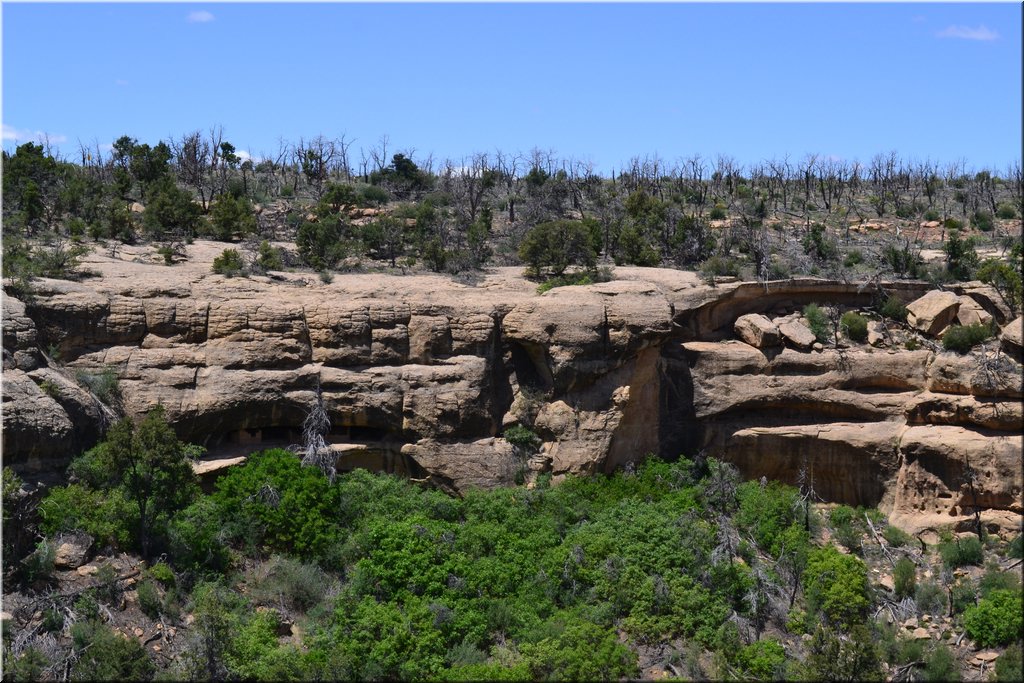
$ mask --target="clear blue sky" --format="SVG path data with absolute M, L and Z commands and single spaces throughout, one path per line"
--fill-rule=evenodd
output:
M 810 152 L 866 161 L 876 152 L 894 149 L 906 157 L 947 161 L 963 157 L 972 166 L 1002 169 L 1022 155 L 1021 4 L 447 4 L 3 4 L 2 123 L 5 149 L 45 131 L 70 154 L 80 141 L 108 143 L 125 133 L 149 143 L 220 123 L 229 141 L 256 156 L 276 148 L 278 138 L 343 135 L 368 149 L 385 133 L 394 147 L 454 159 L 476 151 L 545 149 L 591 161 L 604 172 L 635 155 L 656 154 L 669 161 L 693 154 L 730 154 L 742 163 Z

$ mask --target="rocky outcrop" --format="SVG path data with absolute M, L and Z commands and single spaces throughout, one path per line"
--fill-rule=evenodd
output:
M 437 276 L 338 275 L 330 285 L 307 273 L 228 279 L 210 273 L 209 263 L 223 246 L 199 241 L 188 247 L 190 260 L 170 268 L 155 263 L 137 247 L 117 259 L 93 254 L 87 265 L 102 277 L 76 282 L 42 280 L 32 304 L 4 299 L 4 461 L 24 473 L 57 469 L 96 440 L 114 414 L 78 379 L 84 374 L 116 376 L 120 410 L 137 418 L 160 403 L 180 437 L 207 446 L 211 463 L 201 467 L 207 480 L 255 449 L 298 443 L 304 418 L 321 400 L 333 426 L 326 438 L 340 468 L 367 467 L 395 472 L 456 492 L 534 477 L 609 470 L 652 453 L 667 457 L 704 452 L 734 462 L 746 476 L 795 480 L 812 470 L 817 493 L 827 500 L 886 507 L 910 526 L 940 518 L 954 524 L 979 507 L 1005 521 L 1020 513 L 1021 365 L 1005 355 L 978 353 L 968 356 L 902 348 L 914 330 L 874 327 L 877 347 L 821 348 L 798 315 L 807 303 L 871 309 L 884 293 L 913 303 L 928 291 L 924 283 L 891 283 L 879 288 L 809 279 L 781 282 L 704 285 L 690 272 L 619 267 L 612 282 L 554 289 L 540 296 L 516 269 L 493 269 L 470 283 Z M 952 293 L 957 309 L 1007 322 L 991 291 L 974 283 Z M 537 448 L 514 447 L 501 435 L 518 424 L 538 435 Z M 937 313 L 928 329 L 944 322 Z

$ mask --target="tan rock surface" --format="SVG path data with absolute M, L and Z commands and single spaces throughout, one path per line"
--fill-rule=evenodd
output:
M 734 329 L 738 337 L 743 341 L 757 348 L 775 347 L 781 343 L 781 337 L 779 329 L 774 323 L 765 316 L 760 314 L 746 314 L 738 318 L 734 324 Z
M 930 336 L 936 336 L 943 330 L 955 321 L 960 304 L 960 298 L 953 292 L 933 290 L 907 305 L 908 316 L 907 321 L 911 326 Z

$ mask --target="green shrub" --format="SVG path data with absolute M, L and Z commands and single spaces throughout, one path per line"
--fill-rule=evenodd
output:
M 963 223 L 955 218 L 950 217 L 943 221 L 943 227 L 948 231 L 958 231 L 963 229 Z
M 896 548 L 908 545 L 914 539 L 901 529 L 890 524 L 886 526 L 882 533 L 883 537 L 889 545 Z
M 852 341 L 863 342 L 867 340 L 867 319 L 863 316 L 856 312 L 848 311 L 842 315 L 840 324 L 843 331 Z
M 942 563 L 949 568 L 961 567 L 969 564 L 980 565 L 983 557 L 981 541 L 975 536 L 969 536 L 964 538 L 947 537 L 939 542 L 939 555 L 942 559 Z
M 596 253 L 592 232 L 580 221 L 560 220 L 538 224 L 527 233 L 518 250 L 519 257 L 528 267 L 530 273 L 538 276 L 546 274 L 552 276 L 562 275 L 569 266 L 574 265 L 593 270 L 596 262 Z
M 219 256 L 214 259 L 212 266 L 212 271 L 230 278 L 243 272 L 244 268 L 244 263 L 241 254 L 235 249 L 229 248 L 224 250 Z
M 1006 220 L 1010 220 L 1016 217 L 1016 210 L 1012 204 L 1008 203 L 1000 203 L 997 207 L 996 216 L 1001 219 Z
M 98 371 L 77 370 L 75 374 L 76 381 L 95 395 L 99 400 L 108 405 L 115 403 L 122 397 L 119 384 L 119 375 L 117 369 L 112 366 L 108 366 Z
M 864 262 L 864 256 L 860 249 L 852 249 L 847 252 L 844 261 L 844 266 L 848 268 L 852 268 Z
M 1020 572 L 1008 572 L 1002 571 L 997 563 L 991 563 L 986 566 L 986 570 L 979 581 L 978 587 L 982 597 L 987 598 L 993 592 L 997 590 L 1011 590 L 1020 589 L 1021 585 L 1021 577 Z
M 829 340 L 831 335 L 828 318 L 824 311 L 816 303 L 811 303 L 804 307 L 803 311 L 803 315 L 808 322 L 809 328 L 819 342 L 825 343 Z
M 844 628 L 848 628 L 863 622 L 870 603 L 866 567 L 860 559 L 850 555 L 844 555 L 830 546 L 810 552 L 804 575 L 805 593 L 812 608 L 819 610 L 832 622 Z
M 968 577 L 963 577 L 955 583 L 951 589 L 950 598 L 952 604 L 951 607 L 954 614 L 961 614 L 967 609 L 977 604 L 978 595 L 974 582 Z
M 503 436 L 509 443 L 518 449 L 531 452 L 540 446 L 541 440 L 533 431 L 522 425 L 514 425 L 504 431 Z
M 256 263 L 257 267 L 265 272 L 274 271 L 281 271 L 284 267 L 281 249 L 271 246 L 267 240 L 263 240 L 259 245 Z
M 338 218 L 334 217 L 313 222 L 303 220 L 297 231 L 295 243 L 301 260 L 310 267 L 317 270 L 325 270 L 335 267 L 349 252 L 349 245 L 345 238 L 348 232 L 348 225 Z
M 934 221 L 938 221 L 940 218 L 940 214 L 936 210 L 932 209 L 927 209 L 923 215 L 924 220 L 929 222 Z
M 296 559 L 279 556 L 274 556 L 266 563 L 260 567 L 251 587 L 249 595 L 257 603 L 269 605 L 281 605 L 291 610 L 303 613 L 307 612 L 321 601 L 330 586 L 330 577 L 318 567 Z
M 766 639 L 743 646 L 736 655 L 736 662 L 745 675 L 745 680 L 768 681 L 781 680 L 786 660 L 786 655 L 783 646 L 776 640 Z
M 1018 534 L 1009 544 L 1007 551 L 1007 557 L 1019 559 L 1024 557 L 1024 534 Z
M 155 620 L 159 618 L 162 606 L 162 602 L 160 594 L 155 582 L 147 579 L 139 582 L 136 589 L 140 608 L 146 615 Z
M 737 277 L 740 273 L 740 266 L 738 261 L 732 258 L 715 255 L 709 258 L 701 265 L 700 272 L 705 277 Z
M 55 569 L 56 548 L 54 543 L 45 538 L 38 542 L 36 549 L 23 560 L 22 567 L 26 580 L 30 583 L 49 581 Z
M 920 612 L 925 613 L 936 614 L 942 612 L 946 606 L 946 598 L 945 593 L 941 587 L 936 583 L 927 581 L 918 584 L 915 594 L 915 602 Z
M 257 220 L 252 206 L 246 198 L 223 194 L 213 204 L 210 214 L 210 219 L 213 235 L 217 240 L 228 241 L 234 239 L 236 235 L 244 236 L 257 230 Z
M 907 321 L 907 308 L 901 299 L 895 296 L 891 295 L 886 298 L 880 309 L 881 315 L 889 319 L 904 323 Z
M 725 207 L 720 205 L 716 205 L 709 211 L 709 219 L 714 220 L 720 220 L 726 218 L 727 213 Z
M 980 210 L 975 212 L 972 218 L 972 225 L 980 231 L 988 232 L 992 230 L 994 226 L 993 216 L 991 212 Z
M 913 561 L 906 557 L 901 557 L 896 563 L 893 574 L 894 586 L 894 591 L 897 597 L 902 598 L 909 597 L 914 594 L 916 587 L 916 567 Z
M 1021 638 L 1021 633 L 1024 626 L 1022 615 L 1024 608 L 1021 591 L 1017 590 L 997 590 L 981 600 L 978 605 L 967 609 L 964 615 L 964 624 L 967 635 L 983 647 L 992 647 L 1006 645 Z
M 1024 655 L 1020 642 L 1016 642 L 1009 646 L 996 661 L 995 666 L 996 681 L 1010 683 L 1015 683 L 1024 680 Z
M 390 200 L 390 196 L 386 190 L 376 185 L 371 185 L 363 188 L 360 193 L 363 202 L 368 205 L 379 206 L 386 204 Z
M 159 562 L 150 567 L 147 571 L 149 576 L 164 586 L 169 587 L 173 586 L 176 582 L 176 578 L 173 571 L 170 566 L 163 562 Z
M 939 683 L 960 681 L 959 665 L 951 650 L 943 643 L 935 643 L 924 657 L 924 667 L 922 671 L 922 680 Z
M 992 337 L 992 328 L 988 325 L 977 323 L 965 326 L 959 325 L 951 326 L 942 337 L 943 348 L 948 351 L 953 351 L 963 354 L 968 352 L 976 345 Z
M 143 681 L 151 678 L 155 670 L 153 663 L 139 642 L 133 638 L 122 638 L 110 628 L 97 620 L 75 623 L 71 630 L 73 647 L 77 656 L 71 668 L 71 680 L 116 681 Z

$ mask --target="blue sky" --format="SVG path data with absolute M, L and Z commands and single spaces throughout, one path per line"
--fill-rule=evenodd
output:
M 963 158 L 972 166 L 1001 169 L 1021 156 L 1021 5 L 1015 4 L 224 4 L 3 4 L 2 139 L 6 149 L 44 132 L 68 154 L 81 142 L 108 143 L 125 133 L 149 143 L 219 123 L 236 146 L 256 156 L 276 149 L 278 140 L 323 135 L 355 140 L 353 157 L 387 134 L 393 149 L 456 159 L 476 151 L 527 151 L 535 147 L 590 161 L 603 172 L 637 155 L 656 154 L 668 161 L 694 154 L 729 154 L 742 163 L 810 152 L 866 162 L 874 153 L 894 149 L 906 157 L 947 161 Z

